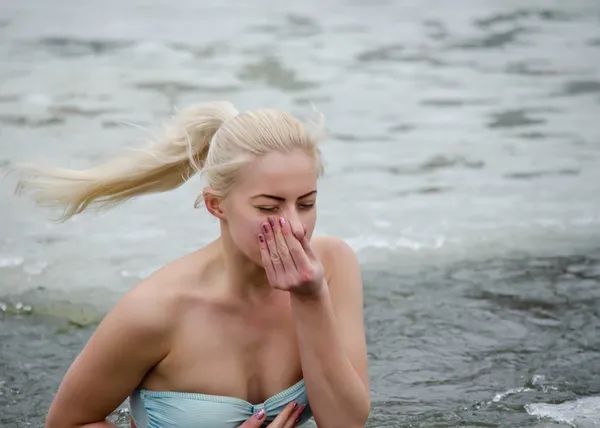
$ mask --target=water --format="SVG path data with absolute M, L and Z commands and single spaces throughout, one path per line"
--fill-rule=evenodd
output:
M 325 114 L 330 137 L 323 149 L 329 166 L 321 187 L 317 232 L 342 236 L 357 250 L 364 270 L 366 320 L 373 406 L 369 427 L 498 427 L 595 426 L 600 423 L 600 111 L 600 3 L 594 0 L 554 1 L 398 1 L 260 2 L 72 1 L 49 2 L 4 0 L 0 5 L 0 169 L 18 160 L 41 160 L 71 167 L 86 167 L 138 142 L 168 118 L 174 107 L 211 99 L 228 99 L 242 110 L 266 106 L 282 107 L 310 120 L 312 103 Z M 93 331 L 95 323 L 123 292 L 161 265 L 215 238 L 216 222 L 192 205 L 202 183 L 196 180 L 171 193 L 145 197 L 108 212 L 81 216 L 59 226 L 48 221 L 49 213 L 13 197 L 10 177 L 0 185 L 0 427 L 38 427 L 67 367 Z

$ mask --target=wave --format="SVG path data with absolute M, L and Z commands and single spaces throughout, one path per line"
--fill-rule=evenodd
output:
M 526 404 L 524 407 L 528 414 L 544 419 L 551 419 L 556 422 L 567 424 L 574 427 L 597 427 L 600 423 L 600 396 L 594 396 L 592 397 L 584 397 L 576 400 L 568 401 L 559 404 L 539 403 Z

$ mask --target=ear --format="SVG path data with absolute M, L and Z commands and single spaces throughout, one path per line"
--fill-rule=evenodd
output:
M 203 189 L 203 196 L 206 208 L 211 214 L 221 220 L 225 219 L 224 213 L 221 207 L 221 198 L 217 197 L 209 186 L 208 186 Z

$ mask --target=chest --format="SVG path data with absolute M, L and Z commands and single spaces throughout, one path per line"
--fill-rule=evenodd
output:
M 294 384 L 302 377 L 297 342 L 289 303 L 283 300 L 259 308 L 253 307 L 249 310 L 229 310 L 220 308 L 213 310 L 204 310 L 189 314 L 173 338 L 173 345 L 168 357 L 157 368 L 161 377 L 171 390 L 184 391 L 241 398 L 252 403 L 259 403 Z

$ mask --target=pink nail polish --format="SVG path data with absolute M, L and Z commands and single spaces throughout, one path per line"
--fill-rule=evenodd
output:
M 255 418 L 259 420 L 263 419 L 263 418 L 265 415 L 265 411 L 264 409 L 260 409 L 255 415 Z
M 306 406 L 302 406 L 299 411 L 297 418 L 295 421 L 295 424 L 297 424 L 300 420 L 303 412 Z
M 285 227 L 285 219 L 282 217 L 280 217 L 279 221 L 282 228 Z
M 268 233 L 269 228 L 267 224 L 263 224 L 263 226 L 262 226 L 265 233 Z
M 275 224 L 275 218 L 273 216 L 269 216 L 268 219 L 271 225 L 274 226 Z
M 262 243 L 264 243 L 264 237 L 261 233 L 258 237 L 259 241 Z

